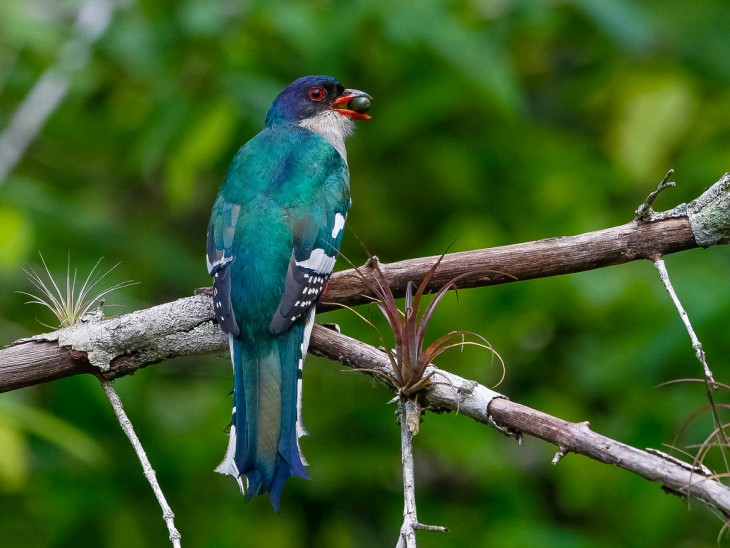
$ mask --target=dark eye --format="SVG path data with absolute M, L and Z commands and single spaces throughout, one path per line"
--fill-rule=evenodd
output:
M 309 90 L 309 96 L 311 100 L 316 101 L 321 101 L 324 97 L 325 94 L 322 88 L 314 87 Z

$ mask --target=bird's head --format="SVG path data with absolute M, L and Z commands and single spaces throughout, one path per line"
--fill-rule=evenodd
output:
M 366 113 L 369 108 L 371 98 L 367 93 L 357 90 L 345 88 L 337 79 L 326 76 L 308 76 L 297 79 L 284 89 L 274 101 L 267 115 L 266 126 L 286 124 L 294 124 L 305 125 L 309 123 L 317 123 L 318 119 L 341 119 L 345 126 L 351 125 L 350 120 L 371 118 Z

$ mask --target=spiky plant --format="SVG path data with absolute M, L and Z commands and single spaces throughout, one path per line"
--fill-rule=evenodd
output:
M 118 263 L 102 273 L 98 268 L 103 258 L 99 259 L 89 273 L 77 292 L 77 269 L 74 267 L 72 275 L 70 264 L 70 254 L 68 259 L 65 286 L 65 292 L 60 288 L 53 277 L 41 253 L 39 253 L 47 279 L 47 281 L 32 268 L 22 269 L 39 292 L 38 294 L 22 291 L 17 291 L 32 298 L 25 304 L 38 304 L 47 308 L 55 315 L 59 322 L 59 327 L 68 327 L 75 324 L 83 317 L 89 313 L 96 303 L 102 303 L 105 296 L 114 291 L 135 284 L 135 282 L 128 280 L 99 291 L 92 293 L 101 280 L 116 268 Z
M 705 462 L 712 452 L 718 452 L 725 472 L 711 475 L 718 479 L 727 481 L 730 476 L 730 441 L 728 437 L 730 430 L 730 423 L 722 421 L 720 414 L 730 409 L 730 403 L 716 403 L 715 390 L 721 390 L 726 393 L 730 391 L 730 385 L 715 381 L 710 382 L 705 378 L 696 379 L 684 378 L 665 382 L 658 386 L 667 386 L 676 384 L 691 383 L 705 384 L 707 390 L 706 395 L 709 404 L 700 407 L 696 410 L 686 419 L 676 435 L 671 448 L 680 452 L 685 452 L 678 449 L 680 437 L 684 435 L 691 425 L 708 412 L 711 418 L 713 428 L 701 444 L 688 445 L 688 449 L 697 451 L 693 458 L 693 464 L 699 468 L 705 467 Z M 730 520 L 726 525 L 730 526 Z
M 435 294 L 432 301 L 421 312 L 421 301 L 443 257 L 443 254 L 429 270 L 417 288 L 413 282 L 407 283 L 404 310 L 399 309 L 389 284 L 376 257 L 371 257 L 368 263 L 373 269 L 374 275 L 372 279 L 356 268 L 357 273 L 375 296 L 375 303 L 386 319 L 394 336 L 394 347 L 390 349 L 382 334 L 378 332 L 393 369 L 395 379 L 389 379 L 395 383 L 400 395 L 409 399 L 429 385 L 434 372 L 426 373 L 428 366 L 440 355 L 449 349 L 471 345 L 486 349 L 496 356 L 504 370 L 504 364 L 500 356 L 483 336 L 470 331 L 452 331 L 438 338 L 424 348 L 425 332 L 438 305 L 449 290 L 457 288 L 457 284 L 466 274 L 455 277 L 440 288 Z M 358 313 L 359 316 L 372 326 L 371 322 Z
M 368 263 L 373 269 L 373 278 L 364 275 L 360 269 L 354 268 L 375 297 L 374 302 L 386 319 L 393 334 L 394 347 L 390 349 L 381 333 L 376 329 L 389 359 L 393 372 L 392 376 L 381 373 L 375 373 L 397 388 L 398 394 L 393 401 L 397 403 L 397 413 L 401 436 L 401 460 L 403 471 L 404 504 L 403 519 L 397 546 L 415 546 L 415 530 L 446 531 L 445 527 L 421 524 L 418 520 L 416 509 L 413 440 L 419 433 L 423 412 L 419 398 L 420 393 L 431 384 L 435 371 L 427 371 L 428 367 L 436 358 L 449 349 L 471 345 L 486 349 L 499 359 L 504 373 L 504 363 L 484 337 L 469 331 L 451 331 L 424 347 L 425 332 L 438 305 L 449 290 L 457 288 L 457 283 L 468 274 L 455 277 L 440 288 L 425 309 L 421 311 L 421 301 L 442 260 L 443 254 L 429 270 L 417 287 L 412 281 L 407 283 L 404 310 L 399 309 L 387 279 L 376 257 L 371 257 Z M 373 324 L 358 312 L 354 312 L 374 328 Z

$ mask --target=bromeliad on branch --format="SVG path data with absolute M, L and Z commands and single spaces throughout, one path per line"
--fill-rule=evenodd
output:
M 377 257 L 370 257 L 366 266 L 372 268 L 372 278 L 355 266 L 356 271 L 375 298 L 375 303 L 387 321 L 394 338 L 393 348 L 389 348 L 387 354 L 392 367 L 393 378 L 384 378 L 385 382 L 395 386 L 401 397 L 414 400 L 417 394 L 428 386 L 433 373 L 427 373 L 427 369 L 439 355 L 452 348 L 470 346 L 476 346 L 492 352 L 498 359 L 504 372 L 504 363 L 485 338 L 477 333 L 462 330 L 450 332 L 440 337 L 424 348 L 425 334 L 435 309 L 450 289 L 457 289 L 457 283 L 471 273 L 464 273 L 455 277 L 441 287 L 435 294 L 432 301 L 421 312 L 421 301 L 444 256 L 442 254 L 425 275 L 417 287 L 412 281 L 407 282 L 404 309 L 398 307 L 389 282 L 382 270 Z M 358 316 L 374 328 L 374 325 L 357 311 Z M 381 341 L 384 347 L 388 348 L 387 341 L 381 336 Z
M 366 119 L 371 97 L 362 91 L 347 89 L 333 77 L 313 76 L 296 79 L 275 99 L 266 118 L 265 129 L 244 145 L 234 157 L 214 205 L 208 231 L 207 253 L 209 274 L 214 278 L 214 307 L 218 324 L 228 333 L 234 377 L 234 403 L 227 454 L 215 471 L 236 477 L 247 498 L 269 492 L 272 506 L 278 511 L 282 488 L 288 476 L 308 477 L 297 439 L 305 433 L 301 415 L 302 368 L 313 323 L 315 305 L 329 278 L 340 246 L 350 201 L 349 174 L 344 139 L 352 133 L 355 119 Z

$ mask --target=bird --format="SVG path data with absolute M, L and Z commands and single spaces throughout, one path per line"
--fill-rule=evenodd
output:
M 246 500 L 268 492 L 273 509 L 278 513 L 285 480 L 293 476 L 309 478 L 298 439 L 307 433 L 301 417 L 302 370 L 314 321 L 315 306 L 327 284 L 340 248 L 345 221 L 351 205 L 349 171 L 344 140 L 354 131 L 354 120 L 368 119 L 371 97 L 366 92 L 345 88 L 337 79 L 327 76 L 306 76 L 293 81 L 276 97 L 267 113 L 263 130 L 242 146 L 233 158 L 213 206 L 207 233 L 207 268 L 213 280 L 213 306 L 216 322 L 228 336 L 233 373 L 233 408 L 225 457 L 215 471 L 235 478 Z

